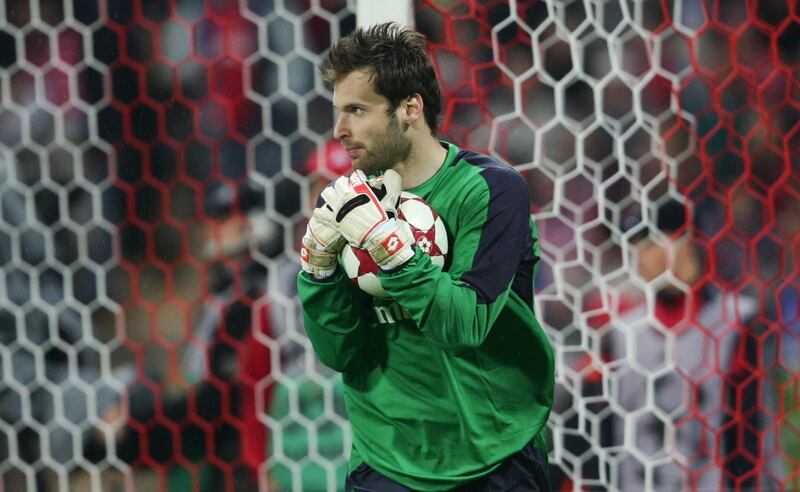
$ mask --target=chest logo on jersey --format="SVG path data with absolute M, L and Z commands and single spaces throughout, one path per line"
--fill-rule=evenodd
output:
M 402 320 L 411 319 L 410 313 L 396 302 L 392 302 L 388 304 L 379 306 L 372 306 L 376 316 L 377 324 L 392 324 Z

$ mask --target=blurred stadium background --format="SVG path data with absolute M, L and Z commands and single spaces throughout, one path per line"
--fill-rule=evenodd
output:
M 331 138 L 335 113 L 314 66 L 331 43 L 357 25 L 355 0 L 4 0 L 0 15 L 0 491 L 225 490 L 339 490 L 351 440 L 338 377 L 316 362 L 299 318 L 293 282 L 300 262 L 295 248 L 320 186 L 347 170 L 348 162 Z M 800 307 L 800 82 L 800 9 L 796 0 L 586 0 L 565 1 L 418 0 L 409 7 L 409 22 L 427 36 L 446 102 L 440 134 L 455 143 L 500 157 L 520 171 L 529 182 L 543 256 L 535 305 L 556 348 L 558 388 L 551 423 L 553 480 L 557 490 L 800 490 Z

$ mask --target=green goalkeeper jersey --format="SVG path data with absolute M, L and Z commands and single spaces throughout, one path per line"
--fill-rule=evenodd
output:
M 546 452 L 543 433 L 553 401 L 554 367 L 552 348 L 533 312 L 533 282 L 539 256 L 536 229 L 530 214 L 530 198 L 526 183 L 518 172 L 492 158 L 442 142 L 448 151 L 445 162 L 433 177 L 416 188 L 406 190 L 426 200 L 444 221 L 451 246 L 444 270 L 432 264 L 428 256 L 417 250 L 412 260 L 397 271 L 379 273 L 379 279 L 390 300 L 372 298 L 355 287 L 342 271 L 323 282 L 301 272 L 298 283 L 307 333 L 321 362 L 342 373 L 346 405 L 353 432 L 351 469 L 363 461 L 382 474 L 414 490 L 448 490 L 490 473 L 505 459 L 536 437 L 538 446 Z

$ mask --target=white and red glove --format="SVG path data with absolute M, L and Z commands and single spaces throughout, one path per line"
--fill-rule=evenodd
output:
M 315 209 L 310 219 L 300 248 L 301 262 L 302 269 L 317 279 L 324 279 L 330 277 L 336 269 L 338 255 L 346 243 L 345 238 L 333 227 L 329 223 L 333 219 L 332 210 L 326 202 Z
M 322 196 L 332 210 L 332 214 L 327 214 L 319 219 L 327 222 L 332 215 L 333 222 L 328 223 L 339 231 L 351 245 L 367 250 L 375 262 L 383 269 L 389 270 L 401 266 L 413 257 L 413 239 L 409 230 L 401 226 L 396 217 L 396 207 L 401 191 L 401 180 L 399 174 L 392 170 L 385 171 L 383 178 L 372 182 L 382 187 L 383 198 L 379 198 L 369 184 L 363 171 L 357 170 L 348 177 L 340 177 L 333 185 L 322 192 Z

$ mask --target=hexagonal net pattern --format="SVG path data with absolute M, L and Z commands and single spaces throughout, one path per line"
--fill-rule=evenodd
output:
M 518 169 L 528 180 L 544 258 L 537 282 L 537 310 L 553 340 L 557 356 L 557 391 L 551 421 L 553 482 L 556 490 L 792 490 L 798 487 L 798 353 L 798 263 L 800 252 L 799 86 L 797 80 L 800 26 L 797 1 L 647 1 L 481 2 L 423 0 L 416 7 L 417 28 L 430 38 L 432 57 L 443 82 L 446 111 L 442 131 L 455 142 L 498 156 Z
M 0 265 L 0 490 L 289 490 L 324 490 L 342 482 L 350 437 L 337 376 L 317 363 L 299 323 L 293 285 L 300 263 L 294 248 L 309 210 L 309 189 L 318 176 L 334 177 L 325 166 L 309 167 L 329 136 L 333 120 L 330 96 L 314 73 L 319 56 L 334 40 L 355 27 L 354 7 L 343 1 L 236 2 L 11 0 L 0 5 Z
M 318 363 L 303 330 L 293 283 L 300 264 L 295 249 L 319 187 L 348 170 L 348 164 L 330 141 L 334 119 L 330 95 L 314 70 L 322 52 L 355 27 L 354 0 L 186 1 L 8 0 L 0 5 L 0 478 L 0 490 L 340 490 L 351 443 L 339 376 Z M 500 157 L 520 171 L 529 183 L 543 257 L 537 282 L 537 311 L 556 348 L 558 385 L 551 421 L 553 483 L 559 490 L 792 490 L 800 488 L 800 278 L 800 188 L 798 94 L 800 20 L 796 1 L 520 1 L 418 0 L 415 5 L 416 28 L 427 36 L 445 99 L 441 136 L 459 145 Z

